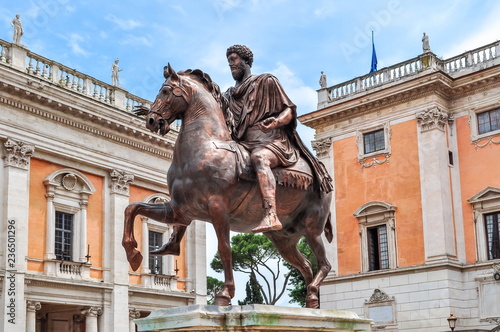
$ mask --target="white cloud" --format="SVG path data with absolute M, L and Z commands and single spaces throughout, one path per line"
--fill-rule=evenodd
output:
M 490 11 L 489 15 L 482 20 L 482 24 L 478 26 L 469 25 L 471 33 L 463 38 L 456 38 L 461 41 L 453 45 L 445 52 L 444 57 L 446 59 L 460 54 L 466 51 L 474 49 L 488 44 L 498 40 L 499 38 L 498 31 L 500 31 L 500 21 L 498 18 L 500 14 L 500 4 L 498 4 Z
M 139 36 L 127 34 L 124 37 L 120 42 L 122 45 L 129 45 L 138 46 L 142 45 L 150 47 L 154 45 L 153 44 L 151 40 L 152 39 L 150 35 L 143 36 Z
M 62 37 L 67 40 L 68 44 L 73 54 L 78 55 L 84 56 L 86 57 L 90 55 L 90 54 L 91 53 L 84 49 L 81 45 L 85 40 L 81 35 L 74 33 L 72 33 L 68 36 Z
M 315 110 L 317 102 L 317 92 L 310 87 L 305 85 L 303 81 L 298 77 L 283 63 L 278 63 L 276 68 L 271 71 L 271 74 L 277 77 L 291 100 L 297 105 L 298 113 L 301 114 Z
M 119 18 L 112 14 L 105 15 L 105 19 L 114 23 L 118 26 L 119 29 L 124 30 L 131 30 L 142 25 L 141 23 L 135 20 L 129 19 L 123 19 Z

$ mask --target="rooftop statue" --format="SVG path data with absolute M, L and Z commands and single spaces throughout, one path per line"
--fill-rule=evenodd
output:
M 16 16 L 12 21 L 11 25 L 14 27 L 13 40 L 12 42 L 18 45 L 20 45 L 21 40 L 21 36 L 22 36 L 24 32 L 22 27 L 22 23 L 20 19 L 20 14 L 16 14 Z
M 112 85 L 115 86 L 120 86 L 119 72 L 123 70 L 124 69 L 120 69 L 118 63 L 119 63 L 119 59 L 116 59 L 112 66 Z
M 325 75 L 323 71 L 321 71 L 321 75 L 319 80 L 319 84 L 321 88 L 322 89 L 327 88 L 327 78 L 326 73 Z
M 218 248 L 224 270 L 224 287 L 216 296 L 215 304 L 228 306 L 235 292 L 230 244 L 230 230 L 238 232 L 263 232 L 274 244 L 282 256 L 302 273 L 307 285 L 306 307 L 319 307 L 318 293 L 320 284 L 330 270 L 321 236 L 324 231 L 329 242 L 333 238 L 330 211 L 332 181 L 322 164 L 307 149 L 296 132 L 296 107 L 287 96 L 276 78 L 270 74 L 252 75 L 250 70 L 254 56 L 246 46 L 236 45 L 229 48 L 226 55 L 236 84 L 223 94 L 207 74 L 198 69 L 175 72 L 169 64 L 164 70 L 165 82 L 147 115 L 146 127 L 165 136 L 174 120 L 181 119 L 182 124 L 174 150 L 173 160 L 167 176 L 171 200 L 163 203 L 131 203 L 125 211 L 125 228 L 122 242 L 133 270 L 137 270 L 142 261 L 133 232 L 134 216 L 141 215 L 162 222 L 175 225 L 171 240 L 151 254 L 179 254 L 181 240 L 191 220 L 202 220 L 213 224 L 218 240 Z M 318 262 L 318 271 L 314 276 L 310 264 L 298 251 L 296 244 L 304 235 Z
M 422 39 L 422 45 L 423 51 L 424 53 L 432 51 L 431 50 L 429 42 L 429 38 L 424 31 Z

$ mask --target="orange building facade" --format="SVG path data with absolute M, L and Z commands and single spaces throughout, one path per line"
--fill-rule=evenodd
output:
M 318 90 L 318 110 L 298 118 L 302 123 L 316 130 L 314 148 L 333 176 L 335 188 L 332 212 L 336 237 L 329 249 L 329 257 L 333 267 L 321 290 L 321 307 L 329 309 L 350 310 L 374 320 L 375 328 L 390 331 L 447 331 L 450 314 L 457 318 L 457 330 L 489 330 L 500 324 L 500 69 L 500 43 L 496 42 L 446 60 L 439 59 L 431 52 L 353 80 Z
M 146 316 L 152 309 L 206 303 L 205 225 L 195 221 L 189 228 L 179 256 L 149 256 L 148 252 L 168 240 L 173 227 L 137 216 L 134 232 L 144 259 L 139 271 L 131 271 L 121 244 L 124 210 L 131 201 L 160 202 L 169 200 L 166 175 L 171 159 L 177 132 L 161 137 L 148 131 L 144 125 L 144 120 L 131 112 L 133 106 L 151 104 L 117 86 L 112 86 L 31 52 L 26 48 L 0 40 L 0 157 L 0 210 L 2 230 L 0 234 L 0 278 L 1 282 L 0 331 L 136 331 L 133 319 Z

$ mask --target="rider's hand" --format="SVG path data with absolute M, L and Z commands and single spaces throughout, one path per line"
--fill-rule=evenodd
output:
M 266 133 L 277 127 L 279 123 L 278 124 L 278 120 L 274 117 L 269 117 L 258 123 L 260 129 L 265 133 Z

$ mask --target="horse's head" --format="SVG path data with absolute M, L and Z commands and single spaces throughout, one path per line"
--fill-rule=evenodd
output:
M 170 124 L 181 116 L 188 106 L 187 97 L 187 92 L 183 86 L 181 77 L 175 72 L 169 64 L 164 69 L 164 74 L 165 80 L 152 106 L 148 113 L 146 127 L 153 132 L 159 132 L 160 135 L 165 135 L 170 129 Z

